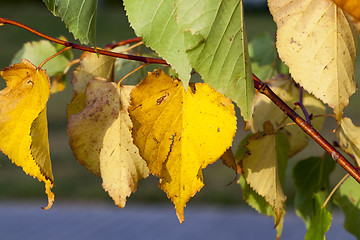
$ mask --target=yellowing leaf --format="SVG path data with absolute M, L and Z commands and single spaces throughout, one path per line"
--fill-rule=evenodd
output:
M 339 142 L 343 149 L 350 154 L 354 156 L 356 161 L 359 166 L 360 164 L 360 127 L 355 126 L 349 118 L 343 118 L 340 126 L 337 130 L 337 137 L 339 140 Z
M 262 126 L 265 121 L 270 121 L 274 126 L 276 128 L 292 122 L 271 100 L 262 94 L 257 94 L 255 100 L 255 104 L 253 116 L 251 120 L 251 129 L 253 132 L 262 131 Z M 283 75 L 279 75 L 266 82 L 276 94 L 286 103 L 290 106 L 295 106 L 294 103 L 299 101 L 299 90 L 298 88 L 289 76 Z M 285 133 L 288 137 L 291 146 L 290 155 L 292 156 L 301 150 L 308 144 L 309 136 L 305 133 L 296 125 L 290 125 L 283 128 Z M 326 109 L 324 104 L 313 96 L 303 91 L 303 103 L 309 114 L 318 115 L 325 114 Z M 314 118 L 312 122 L 313 127 L 319 131 L 321 130 L 325 118 Z M 300 116 L 304 116 L 300 107 L 295 110 Z
M 68 128 L 68 132 L 70 136 L 70 145 L 78 161 L 93 173 L 100 176 L 103 180 L 103 186 L 119 207 L 124 207 L 128 196 L 137 189 L 137 182 L 143 178 L 147 177 L 149 172 L 147 168 L 146 163 L 140 156 L 137 148 L 133 143 L 130 129 L 132 125 L 127 109 L 129 105 L 130 92 L 133 87 L 125 86 L 118 88 L 116 83 L 108 82 L 104 79 L 95 79 L 90 81 L 86 89 L 84 108 L 77 114 L 72 115 L 69 120 Z
M 72 115 L 77 113 L 83 109 L 84 105 L 85 91 L 88 83 L 96 77 L 100 77 L 111 80 L 115 58 L 103 55 L 98 55 L 94 53 L 85 52 L 82 56 L 78 67 L 75 69 L 72 81 L 74 95 L 72 101 L 68 104 L 67 110 L 68 118 Z
M 354 74 L 356 54 L 358 38 L 358 34 L 352 23 L 340 8 L 332 2 L 327 0 L 306 1 L 300 0 L 269 0 L 268 4 L 278 28 L 276 45 L 281 59 L 289 66 L 289 70 L 294 80 L 315 96 L 333 108 L 337 120 L 340 121 L 343 110 L 348 104 L 350 96 L 355 92 L 356 86 Z
M 333 0 L 337 5 L 354 17 L 359 21 L 360 21 L 360 1 L 358 0 Z
M 54 195 L 51 191 L 53 184 L 53 177 L 49 153 L 48 135 L 46 113 L 46 104 L 50 94 L 50 86 L 49 79 L 44 70 L 38 69 L 26 59 L 22 62 L 14 65 L 10 68 L 6 68 L 1 72 L 1 76 L 6 80 L 7 87 L 0 92 L 0 149 L 5 154 L 17 165 L 22 167 L 25 173 L 30 175 L 45 183 L 46 192 L 48 196 L 48 205 L 46 209 L 50 208 L 54 200 Z
M 253 190 L 255 190 L 259 195 L 264 197 L 266 201 L 272 206 L 277 218 L 277 222 L 279 221 L 283 211 L 283 207 L 286 197 L 283 192 L 279 176 L 278 155 L 276 149 L 276 136 L 273 132 L 271 123 L 268 122 L 264 124 L 265 131 L 263 134 L 259 133 L 248 138 L 246 147 L 248 151 L 242 160 L 242 164 L 243 174 L 247 182 Z
M 134 143 L 139 147 L 141 156 L 145 159 L 151 172 L 160 178 L 160 186 L 175 205 L 176 211 L 180 222 L 184 222 L 184 208 L 188 200 L 193 196 L 203 187 L 202 174 L 201 170 L 218 159 L 231 145 L 236 129 L 236 119 L 233 105 L 231 101 L 205 84 L 194 84 L 189 86 L 189 90 L 185 92 L 183 85 L 180 81 L 172 79 L 161 70 L 157 70 L 147 76 L 131 93 L 132 102 L 129 111 L 134 125 L 133 130 Z
M 360 32 L 360 1 L 356 0 L 333 0 L 336 4 L 346 12 L 347 12 L 349 17 Z

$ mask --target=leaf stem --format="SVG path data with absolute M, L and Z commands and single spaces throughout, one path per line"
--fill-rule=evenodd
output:
M 270 89 L 268 85 L 261 81 L 258 77 L 253 74 L 254 86 L 259 92 L 267 96 L 271 100 L 288 116 L 306 133 L 318 143 L 326 152 L 330 154 L 335 161 L 341 166 L 360 184 L 360 172 L 340 153 L 309 124 L 303 119 L 294 111 L 283 101 Z
M 135 69 L 129 73 L 127 74 L 119 80 L 118 84 L 119 88 L 121 84 L 124 79 L 125 79 L 132 74 L 139 70 L 143 67 L 147 65 L 147 63 L 145 63 Z
M 71 49 L 72 47 L 70 46 L 68 47 L 66 47 L 58 52 L 49 57 L 42 62 L 38 67 L 38 69 L 41 69 L 45 63 L 46 63 L 50 60 L 62 53 L 66 51 Z
M 332 190 L 330 194 L 329 194 L 327 198 L 323 204 L 321 208 L 327 207 L 326 206 L 327 204 L 335 192 L 345 180 L 349 177 L 349 173 L 347 173 L 337 184 Z

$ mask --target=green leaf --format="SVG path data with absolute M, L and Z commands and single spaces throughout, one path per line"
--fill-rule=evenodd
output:
M 305 240 L 325 240 L 325 234 L 329 229 L 331 224 L 331 220 L 332 220 L 331 214 L 326 208 L 322 208 L 322 204 L 325 200 L 326 194 L 323 190 L 313 195 L 313 216 L 311 219 L 308 230 L 305 237 Z M 308 208 L 310 207 L 309 205 Z
M 25 43 L 22 48 L 18 51 L 12 60 L 11 65 L 21 62 L 21 59 L 26 59 L 33 63 L 34 65 L 38 66 L 46 59 L 52 55 L 58 52 L 55 46 L 50 42 L 46 40 L 41 40 L 39 41 L 34 41 Z M 49 76 L 53 76 L 58 73 L 63 73 L 69 62 L 67 58 L 61 54 L 48 61 L 42 68 L 46 71 Z
M 359 219 L 360 213 L 360 185 L 351 177 L 343 182 L 334 198 L 336 204 L 341 207 L 341 208 L 345 214 L 344 228 L 350 233 L 354 235 L 360 240 L 360 217 Z
M 327 154 L 323 157 L 312 157 L 301 161 L 297 163 L 293 170 L 293 176 L 296 189 L 295 202 L 296 211 L 299 216 L 303 219 L 307 228 L 309 228 L 312 217 L 313 219 L 314 214 L 313 210 L 315 206 L 314 204 L 313 195 L 320 191 L 328 191 L 329 187 L 329 177 L 335 166 L 335 163 L 331 157 Z
M 196 71 L 200 74 L 205 82 L 231 99 L 238 105 L 245 120 L 249 120 L 253 110 L 254 90 L 251 67 L 248 53 L 246 36 L 243 19 L 243 10 L 242 1 L 236 0 L 175 0 L 177 15 L 176 19 L 180 29 L 184 32 L 185 47 L 191 64 Z
M 185 88 L 187 88 L 190 77 L 190 73 L 192 69 L 185 53 L 184 41 L 184 37 L 178 28 L 175 18 L 176 12 L 175 14 L 174 0 L 154 0 L 150 1 L 146 0 L 124 0 L 124 5 L 129 21 L 137 36 L 142 37 L 144 44 L 152 49 L 160 55 L 163 58 L 175 69 L 183 83 Z
M 269 79 L 275 75 L 277 71 L 276 70 L 276 64 L 277 52 L 275 46 L 274 40 L 267 31 L 263 33 L 258 35 L 254 37 L 248 46 L 249 50 L 249 54 L 251 62 L 252 72 L 263 81 L 265 81 Z
M 69 0 L 65 1 L 53 0 L 43 0 L 47 6 L 48 10 L 52 12 L 56 16 L 60 17 L 65 22 L 66 26 L 73 35 L 75 39 L 79 39 L 82 44 L 91 44 L 95 46 L 96 26 L 96 18 L 97 4 L 97 0 Z
M 258 35 L 254 37 L 252 41 L 249 44 L 249 55 L 252 63 L 256 62 L 261 66 L 272 64 L 273 64 L 276 57 L 277 57 L 277 53 L 274 41 L 270 34 L 268 32 L 264 32 L 264 33 Z

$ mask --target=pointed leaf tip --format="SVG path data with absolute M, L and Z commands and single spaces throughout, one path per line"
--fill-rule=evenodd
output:
M 184 222 L 184 209 L 189 199 L 197 193 L 204 185 L 201 170 L 218 159 L 231 144 L 236 130 L 236 120 L 234 107 L 231 101 L 205 84 L 191 84 L 187 93 L 179 81 L 173 79 L 159 69 L 148 75 L 131 93 L 132 103 L 128 110 L 134 124 L 133 131 L 133 137 L 141 155 L 146 161 L 151 172 L 160 178 L 160 186 L 175 205 L 178 218 L 180 222 Z
M 49 202 L 46 209 L 50 208 L 54 200 L 54 194 L 50 191 L 53 184 L 53 177 L 49 152 L 48 132 L 47 127 L 46 108 L 46 104 L 50 94 L 50 84 L 49 79 L 44 70 L 39 69 L 27 60 L 23 61 L 1 71 L 1 76 L 6 81 L 7 87 L 0 91 L 0 150 L 9 157 L 11 161 L 22 168 L 24 172 L 32 176 L 45 183 L 46 193 L 48 196 Z
M 78 113 L 71 116 L 69 120 L 68 128 L 68 132 L 70 136 L 70 143 L 78 161 L 93 173 L 100 176 L 103 181 L 103 187 L 114 201 L 117 206 L 124 207 L 127 199 L 137 188 L 138 181 L 148 176 L 149 171 L 144 160 L 140 157 L 139 152 L 132 140 L 131 132 L 132 124 L 129 116 L 127 110 L 130 100 L 130 92 L 133 87 L 129 86 L 122 86 L 119 88 L 116 83 L 106 81 L 105 79 L 97 78 L 89 82 L 86 88 L 84 108 Z

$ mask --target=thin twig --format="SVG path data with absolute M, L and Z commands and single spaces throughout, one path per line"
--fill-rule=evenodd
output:
M 318 143 L 324 150 L 330 154 L 332 158 L 350 174 L 356 181 L 360 183 L 360 173 L 352 164 L 325 139 L 309 124 L 303 119 L 294 111 L 282 100 L 268 87 L 268 85 L 263 82 L 253 74 L 254 85 L 257 90 L 261 93 L 265 95 L 271 100 L 288 116 L 306 133 Z
M 329 194 L 327 198 L 323 204 L 321 208 L 327 207 L 326 206 L 327 204 L 335 192 L 345 180 L 349 177 L 349 173 L 347 173 L 337 184 L 332 190 L 330 194 Z
M 112 49 L 118 46 L 122 46 L 127 44 L 136 42 L 140 42 L 142 41 L 141 37 L 137 37 L 137 38 L 128 39 L 115 43 L 107 44 L 105 47 L 105 49 Z
M 296 102 L 295 105 L 300 106 L 304 114 L 306 121 L 310 126 L 311 124 L 311 119 L 303 103 L 303 88 L 301 85 L 299 88 L 299 102 Z

